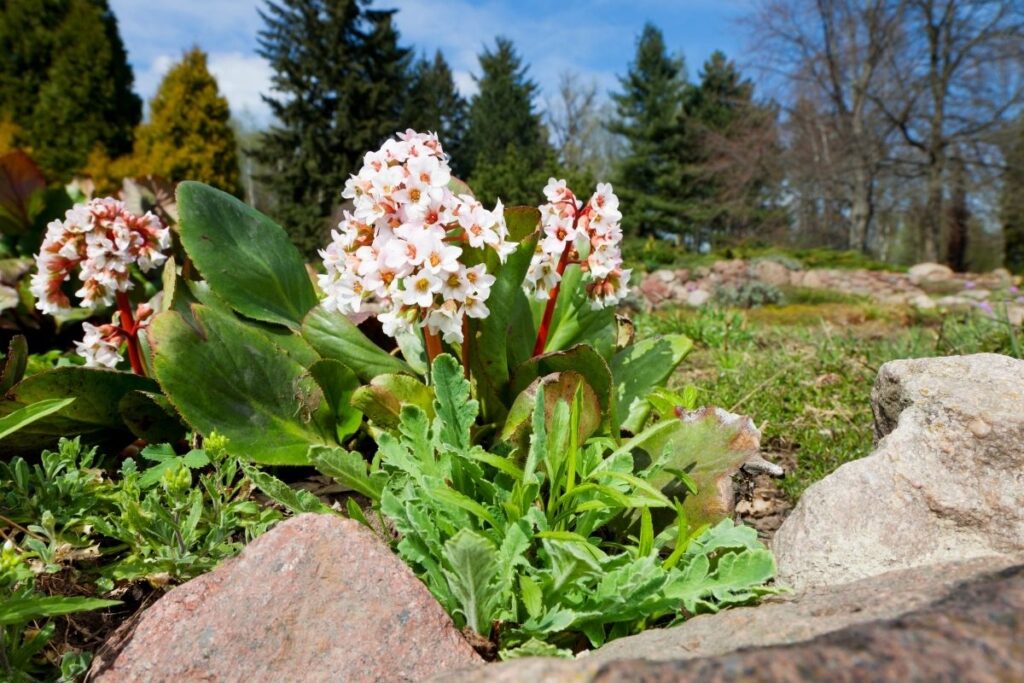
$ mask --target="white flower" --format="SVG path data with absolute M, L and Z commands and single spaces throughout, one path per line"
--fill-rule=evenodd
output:
M 404 287 L 398 296 L 403 304 L 409 306 L 417 306 L 421 308 L 428 308 L 434 303 L 434 295 L 441 290 L 441 281 L 438 276 L 426 269 L 422 269 L 402 280 Z
M 464 313 L 459 303 L 472 296 L 474 314 L 482 313 L 493 279 L 482 265 L 467 270 L 461 262 L 464 242 L 475 248 L 492 248 L 503 263 L 517 245 L 509 242 L 503 207 L 499 201 L 493 211 L 488 211 L 470 195 L 456 196 L 448 187 L 452 177 L 447 158 L 436 136 L 407 130 L 363 157 L 363 166 L 346 183 L 341 196 L 353 202 L 353 209 L 345 214 L 327 247 L 321 251 L 325 272 L 318 277 L 326 308 L 344 313 L 357 312 L 367 297 L 376 297 L 385 333 L 393 336 L 416 320 L 433 320 L 427 327 L 446 335 L 446 339 L 461 339 L 461 323 L 452 327 L 450 317 L 461 319 Z
M 86 365 L 90 367 L 100 367 L 115 368 L 122 359 L 120 352 L 120 339 L 117 329 L 112 325 L 105 325 L 98 327 L 86 322 L 82 325 L 84 332 L 83 340 L 75 342 L 77 353 L 86 359 Z
M 623 271 L 620 247 L 622 237 L 619 201 L 610 184 L 600 183 L 586 205 L 579 202 L 564 181 L 551 178 L 544 190 L 548 203 L 540 207 L 543 236 L 536 249 L 526 276 L 524 287 L 528 293 L 541 300 L 548 299 L 562 277 L 558 270 L 561 263 L 577 263 L 585 274 L 584 281 L 594 309 L 616 304 L 627 292 L 629 271 Z
M 75 293 L 82 307 L 113 303 L 116 293 L 131 290 L 130 267 L 135 264 L 141 271 L 148 271 L 162 264 L 166 259 L 164 252 L 170 247 L 170 234 L 155 215 L 148 212 L 141 217 L 130 213 L 120 201 L 110 198 L 98 198 L 76 206 L 66 212 L 64 220 L 50 222 L 36 261 L 38 271 L 31 280 L 30 289 L 37 300 L 35 305 L 45 313 L 54 314 L 67 311 L 72 304 L 62 290 L 63 283 L 68 282 L 76 270 L 81 284 Z
M 462 322 L 462 313 L 455 301 L 446 301 L 440 306 L 431 310 L 427 315 L 423 324 L 432 334 L 441 334 L 444 341 L 448 343 L 463 343 Z

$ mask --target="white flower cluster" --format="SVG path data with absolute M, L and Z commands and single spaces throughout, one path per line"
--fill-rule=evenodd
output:
M 55 220 L 49 224 L 40 252 L 36 257 L 38 272 L 32 277 L 31 290 L 36 299 L 36 307 L 48 314 L 62 313 L 71 308 L 71 303 L 62 290 L 63 285 L 77 268 L 82 286 L 74 295 L 80 298 L 82 307 L 111 304 L 117 292 L 124 292 L 132 288 L 128 266 L 134 263 L 145 272 L 163 263 L 166 257 L 162 252 L 170 246 L 170 233 L 150 211 L 140 217 L 128 212 L 121 201 L 111 198 L 97 198 L 68 210 L 63 221 Z
M 83 340 L 75 342 L 76 350 L 79 356 L 85 358 L 87 367 L 101 367 L 114 368 L 122 361 L 121 346 L 126 334 L 119 326 L 119 313 L 115 313 L 111 324 L 96 326 L 85 321 L 82 326 L 84 331 Z M 154 311 L 148 304 L 139 304 L 134 315 L 136 331 L 147 326 Z
M 542 236 L 532 260 L 525 281 L 527 292 L 540 300 L 546 300 L 561 278 L 561 272 L 568 263 L 578 263 L 582 271 L 589 274 L 587 289 L 592 308 L 597 309 L 613 305 L 622 299 L 628 290 L 630 269 L 623 269 L 620 248 L 622 233 L 620 223 L 622 215 L 618 208 L 619 202 L 610 184 L 600 183 L 586 205 L 579 201 L 564 180 L 550 178 L 543 191 L 548 202 L 540 207 Z
M 452 175 L 437 136 L 409 130 L 388 141 L 379 150 L 365 154 L 360 173 L 350 177 L 341 196 L 354 202 L 354 211 L 345 213 L 327 248 L 320 251 L 327 272 L 319 277 L 326 308 L 348 314 L 358 312 L 367 298 L 376 297 L 384 308 L 378 317 L 387 335 L 394 336 L 419 324 L 450 342 L 463 342 L 462 317 L 485 318 L 489 313 L 486 303 L 495 279 L 482 264 L 467 268 L 460 260 L 464 246 L 495 249 L 503 263 L 516 244 L 509 241 L 501 202 L 490 212 L 470 195 L 455 195 L 448 187 Z

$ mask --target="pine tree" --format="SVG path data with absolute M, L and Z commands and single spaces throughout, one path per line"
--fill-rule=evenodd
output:
M 637 41 L 636 55 L 625 76 L 620 78 L 621 92 L 612 95 L 616 106 L 616 117 L 609 129 L 625 138 L 627 150 L 619 165 L 616 189 L 623 198 L 625 228 L 630 231 L 649 234 L 656 230 L 682 232 L 680 193 L 684 190 L 685 179 L 683 150 L 686 142 L 680 122 L 686 83 L 683 61 L 668 54 L 661 31 L 648 22 Z
M 94 147 L 99 143 L 112 155 L 124 154 L 131 149 L 132 131 L 141 118 L 141 101 L 132 91 L 133 77 L 114 16 L 105 0 L 8 0 L 0 5 L 0 63 L 0 118 L 7 118 L 20 127 L 19 143 L 32 149 L 33 154 L 50 178 L 65 179 L 83 166 Z
M 1014 137 L 1007 149 L 1001 201 L 1001 218 L 1003 229 L 1005 248 L 1005 266 L 1014 273 L 1024 273 L 1024 116 L 1015 127 Z
M 528 78 L 527 70 L 510 40 L 498 37 L 494 50 L 487 49 L 479 56 L 481 75 L 476 79 L 479 90 L 470 103 L 469 121 L 462 153 L 469 168 L 469 183 L 479 199 L 489 204 L 500 196 L 505 203 L 536 203 L 541 196 L 541 190 L 554 161 L 539 114 L 535 112 L 533 102 L 538 86 Z
M 456 175 L 461 177 L 469 165 L 464 158 L 463 143 L 467 122 L 467 102 L 459 93 L 455 85 L 450 67 L 439 49 L 431 60 L 421 59 L 413 66 L 402 125 L 421 132 L 432 131 L 437 133 L 444 149 L 451 158 L 451 166 Z
M 184 54 L 181 61 L 167 72 L 150 104 L 149 121 L 139 126 L 136 133 L 136 143 L 133 162 L 137 172 L 163 176 L 170 181 L 197 180 L 233 193 L 239 193 L 239 171 L 236 139 L 230 123 L 230 112 L 227 100 L 220 94 L 216 81 L 208 69 L 206 55 L 197 47 Z
M 407 85 L 408 50 L 398 47 L 398 35 L 392 23 L 393 12 L 369 10 L 369 0 L 281 0 L 269 3 L 261 15 L 266 25 L 259 35 L 260 54 L 274 68 L 273 88 L 280 96 L 266 97 L 277 122 L 264 137 L 256 158 L 271 170 L 263 178 L 275 198 L 275 212 L 298 246 L 310 254 L 323 245 L 328 228 L 327 219 L 339 199 L 348 175 L 357 170 L 363 155 L 398 129 L 401 119 L 401 104 Z

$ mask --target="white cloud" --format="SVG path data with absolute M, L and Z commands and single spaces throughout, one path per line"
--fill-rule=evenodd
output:
M 271 117 L 270 109 L 260 96 L 271 93 L 272 68 L 264 59 L 258 56 L 234 53 L 214 53 L 209 55 L 209 68 L 217 80 L 221 91 L 229 101 L 233 115 L 240 118 L 252 118 L 255 123 L 262 125 L 268 123 Z
M 208 53 L 208 67 L 217 81 L 220 92 L 227 98 L 233 115 L 238 118 L 247 119 L 260 126 L 270 123 L 271 115 L 269 108 L 260 96 L 271 92 L 272 71 L 267 61 L 256 55 L 247 55 L 240 52 Z M 147 101 L 155 94 L 160 82 L 169 69 L 180 59 L 180 55 L 174 56 L 162 54 L 156 56 L 146 69 L 136 74 L 136 88 Z

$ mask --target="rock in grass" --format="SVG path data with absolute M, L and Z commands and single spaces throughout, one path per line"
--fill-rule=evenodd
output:
M 879 446 L 870 456 L 844 465 L 805 491 L 794 511 L 777 533 L 772 543 L 779 567 L 779 583 L 797 588 L 841 583 L 897 569 L 992 555 L 1024 556 L 1024 362 L 992 353 L 969 356 L 893 361 L 881 367 L 872 396 Z
M 481 661 L 427 589 L 393 553 L 366 528 L 353 521 L 329 515 L 305 514 L 284 522 L 245 548 L 238 558 L 227 561 L 212 572 L 173 589 L 143 614 L 133 634 L 120 651 L 97 659 L 93 673 L 97 682 L 144 681 L 148 683 L 191 681 L 418 681 L 447 670 L 475 665 Z

